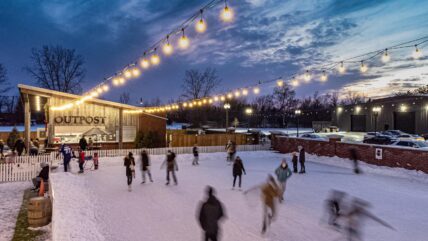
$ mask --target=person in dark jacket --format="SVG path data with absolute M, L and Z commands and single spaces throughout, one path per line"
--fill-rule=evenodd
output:
M 88 145 L 86 140 L 84 136 L 83 135 L 79 141 L 79 146 L 81 150 L 86 151 Z
M 225 217 L 224 209 L 222 204 L 215 196 L 214 189 L 211 187 L 207 187 L 206 191 L 208 197 L 206 201 L 200 206 L 199 215 L 199 223 L 205 234 L 204 241 L 219 241 L 218 236 L 220 229 L 218 223 L 221 219 Z
M 301 146 L 299 146 L 299 157 L 300 167 L 301 165 L 300 172 L 298 173 L 302 174 L 306 173 L 305 170 L 305 149 Z
M 359 170 L 358 156 L 357 152 L 355 148 L 352 148 L 348 151 L 350 151 L 350 155 L 352 162 L 353 160 L 354 168 L 354 173 L 356 174 L 360 174 L 361 172 L 360 168 Z
M 42 168 L 37 177 L 33 178 L 32 180 L 34 187 L 33 191 L 39 189 L 41 181 L 42 179 L 45 183 L 46 182 L 49 180 L 49 165 L 46 163 L 40 163 L 40 167 Z
M 330 192 L 330 197 L 326 200 L 325 205 L 326 203 L 326 209 L 328 216 L 328 224 L 335 227 L 339 227 L 339 225 L 337 221 L 343 214 L 341 209 L 343 202 L 344 198 L 346 197 L 346 193 L 345 193 L 341 191 L 334 190 Z
M 69 168 L 69 164 L 71 160 L 71 158 L 75 156 L 72 149 L 69 145 L 65 144 L 62 144 L 58 154 L 57 153 L 57 157 L 58 157 L 60 153 L 61 155 L 62 153 L 63 157 L 64 172 L 67 172 Z
M 175 185 L 179 184 L 178 183 L 177 178 L 175 172 L 178 171 L 178 166 L 176 162 L 176 154 L 170 150 L 168 150 L 168 152 L 166 156 L 166 160 L 162 163 L 161 168 L 166 164 L 167 166 L 167 180 L 166 185 L 169 185 L 170 181 L 170 174 L 171 172 Z
M 198 160 L 199 162 L 199 151 L 197 146 L 196 143 L 193 147 L 193 156 L 194 156 L 193 160 L 192 165 L 199 165 Z
M 233 178 L 234 176 L 233 185 L 233 189 L 235 186 L 237 176 L 238 178 L 239 176 L 239 189 L 241 189 L 241 182 L 242 174 L 243 172 L 246 176 L 246 172 L 242 161 L 240 157 L 238 156 L 237 156 L 234 162 L 233 169 Z
M 299 172 L 298 171 L 298 159 L 297 152 L 293 152 L 292 155 L 293 171 L 295 173 Z
M 135 171 L 135 162 L 132 151 L 131 153 L 130 151 L 127 156 L 124 159 L 124 165 L 126 168 L 127 183 L 128 185 L 128 191 L 132 191 L 132 181 L 133 175 Z
M 23 138 L 18 138 L 15 143 L 13 150 L 13 151 L 16 150 L 18 154 L 18 156 L 21 156 L 24 150 L 26 150 L 26 148 Z
M 141 153 L 141 162 L 142 180 L 142 184 L 145 183 L 145 179 L 146 173 L 148 174 L 150 182 L 153 182 L 150 170 L 150 165 L 151 165 L 149 156 L 145 150 L 144 149 Z

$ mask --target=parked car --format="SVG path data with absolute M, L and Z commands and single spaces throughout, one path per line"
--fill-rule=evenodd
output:
M 364 135 L 363 139 L 367 139 L 372 138 L 379 135 L 383 135 L 379 132 L 368 132 Z
M 404 140 L 400 140 L 395 142 L 391 145 L 398 146 L 409 147 L 421 149 L 428 150 L 428 143 L 427 143 L 424 141 L 405 140 Z
M 426 140 L 422 137 L 418 135 L 406 134 L 402 134 L 398 136 L 397 135 L 397 139 L 402 140 L 411 140 L 420 141 L 424 141 Z
M 373 136 L 372 138 L 364 139 L 362 143 L 371 144 L 387 145 L 391 144 L 396 141 L 396 139 L 392 137 L 385 135 L 376 135 L 378 136 Z
M 398 136 L 407 134 L 409 133 L 406 133 L 400 130 L 386 130 L 388 131 L 383 131 L 382 134 L 390 136 L 393 136 L 398 137 Z
M 317 134 L 311 133 L 305 133 L 307 134 L 303 134 L 299 137 L 305 138 L 316 139 L 326 139 Z

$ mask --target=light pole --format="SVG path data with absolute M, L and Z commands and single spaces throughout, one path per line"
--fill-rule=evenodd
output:
M 297 109 L 296 111 L 295 109 L 295 114 L 297 121 L 297 137 L 299 137 L 299 117 L 301 113 L 301 110 Z
M 374 107 L 373 109 L 373 113 L 375 121 L 374 125 L 375 127 L 375 137 L 377 134 L 377 119 L 379 114 L 381 110 L 381 108 L 379 107 Z
M 245 111 L 245 113 L 248 117 L 248 129 L 250 129 L 250 123 L 251 117 L 253 113 L 253 109 L 251 108 L 246 108 Z
M 229 124 L 229 111 L 231 107 L 232 106 L 228 103 L 225 103 L 224 106 L 224 108 L 226 112 L 226 131 L 227 133 L 227 129 Z

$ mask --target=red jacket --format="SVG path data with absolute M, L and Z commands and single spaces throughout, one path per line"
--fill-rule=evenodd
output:
M 82 150 L 79 154 L 79 161 L 80 163 L 84 163 L 85 161 L 85 152 L 83 151 Z

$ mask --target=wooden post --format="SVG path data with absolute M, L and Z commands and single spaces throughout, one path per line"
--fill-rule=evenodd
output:
M 123 110 L 121 107 L 119 110 L 119 149 L 122 149 L 123 147 Z
M 28 94 L 24 94 L 23 98 L 24 102 L 24 135 L 25 143 L 27 154 L 29 153 L 30 145 L 31 124 L 31 114 L 29 98 Z

